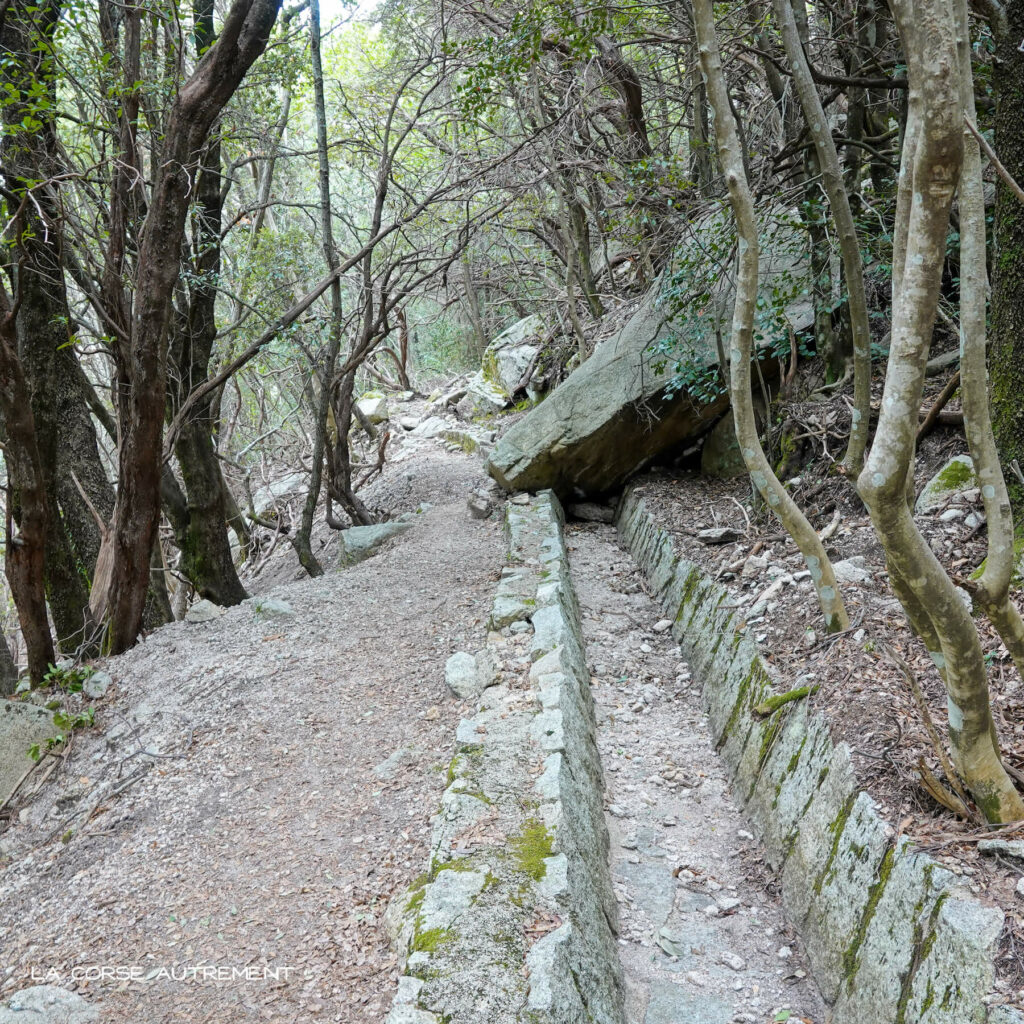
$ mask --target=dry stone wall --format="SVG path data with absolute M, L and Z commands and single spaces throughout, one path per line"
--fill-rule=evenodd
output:
M 872 799 L 857 787 L 848 746 L 831 740 L 827 723 L 803 701 L 791 701 L 765 717 L 753 710 L 770 696 L 790 689 L 771 670 L 752 641 L 741 632 L 725 588 L 711 581 L 699 567 L 679 557 L 668 534 L 655 525 L 638 488 L 628 491 L 620 506 L 617 523 L 623 540 L 649 578 L 673 625 L 672 631 L 704 684 L 704 701 L 713 737 L 734 778 L 735 794 L 762 838 L 768 861 L 781 878 L 784 908 L 807 945 L 816 981 L 833 1008 L 833 1024 L 1020 1024 L 1024 1016 L 1010 1007 L 989 1007 L 994 952 L 1003 922 L 1002 912 L 957 889 L 956 877 L 919 851 L 880 817 Z
M 404 975 L 387 1024 L 512 1024 L 623 1024 L 622 978 L 614 935 L 615 905 L 607 863 L 608 839 L 602 811 L 603 784 L 576 600 L 571 583 L 562 533 L 562 510 L 555 495 L 545 492 L 535 497 L 516 496 L 506 506 L 507 561 L 495 598 L 487 641 L 489 656 L 504 667 L 497 683 L 484 689 L 475 715 L 460 722 L 448 782 L 434 823 L 431 860 L 423 877 L 389 910 L 389 924 L 405 959 Z

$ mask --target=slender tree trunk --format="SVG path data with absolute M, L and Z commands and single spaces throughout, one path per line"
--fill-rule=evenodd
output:
M 942 277 L 950 209 L 963 160 L 961 92 L 948 84 L 960 78 L 953 11 L 941 0 L 893 0 L 907 64 L 909 81 L 907 147 L 901 169 L 895 250 L 892 340 L 881 411 L 872 450 L 857 484 L 886 553 L 891 573 L 915 598 L 907 613 L 932 620 L 923 638 L 931 641 L 930 652 L 947 685 L 949 730 L 954 760 L 980 810 L 990 822 L 1024 819 L 1024 805 L 1001 764 L 989 701 L 987 675 L 976 628 L 955 587 L 915 524 L 906 500 L 906 486 L 913 458 L 917 416 Z
M 5 459 L 9 484 L 6 506 L 5 571 L 15 603 L 26 647 L 29 675 L 33 683 L 40 682 L 55 658 L 47 613 L 45 586 L 45 549 L 49 518 L 47 495 L 28 387 L 18 356 L 15 315 L 4 292 L 0 292 L 0 406 L 5 428 L 6 442 Z
M 756 425 L 751 389 L 752 335 L 758 288 L 758 237 L 756 217 L 719 52 L 711 0 L 693 0 L 701 64 L 713 113 L 719 162 L 723 170 L 737 227 L 740 252 L 730 354 L 730 376 L 731 398 L 738 444 L 754 485 L 792 537 L 806 560 L 829 632 L 843 631 L 850 625 L 830 562 L 821 540 L 772 471 L 761 446 Z
M 1014 565 L 1014 529 L 1012 509 L 995 442 L 990 415 L 986 361 L 986 314 L 988 286 L 986 263 L 986 223 L 981 154 L 977 140 L 964 125 L 964 159 L 959 191 L 960 249 L 961 390 L 967 438 L 980 488 L 987 519 L 988 549 L 981 576 L 976 582 L 975 599 L 998 631 L 1024 679 L 1024 623 L 1016 606 L 1008 597 Z M 976 123 L 968 12 L 965 0 L 958 0 L 958 45 L 960 61 L 961 102 L 971 124 Z
M 340 281 L 335 277 L 330 287 L 331 307 L 326 358 L 321 383 L 315 431 L 310 483 L 299 528 L 290 540 L 301 563 L 311 577 L 323 575 L 323 568 L 311 549 L 311 536 L 315 511 L 320 496 L 326 441 L 328 415 L 331 409 L 331 391 L 341 342 L 342 312 Z M 330 271 L 337 271 L 338 260 L 334 245 L 324 85 L 321 55 L 321 33 L 319 0 L 310 0 L 310 43 L 316 125 L 322 244 L 326 262 Z M 337 441 L 341 440 L 341 425 L 336 423 Z
M 15 663 L 5 635 L 0 630 L 0 697 L 8 697 L 14 694 L 18 680 L 18 669 Z
M 860 246 L 841 166 L 826 114 L 815 85 L 800 36 L 791 0 L 774 0 L 774 6 L 794 84 L 817 155 L 822 181 L 834 219 L 842 257 L 849 297 L 849 308 L 852 331 L 855 390 L 850 437 L 844 463 L 847 472 L 856 476 L 862 467 L 867 444 L 870 414 L 870 380 L 871 370 L 870 333 Z
M 248 597 L 235 569 L 228 533 L 223 481 L 213 437 L 212 394 L 197 404 L 183 425 L 174 446 L 187 496 L 187 513 L 183 529 L 176 529 L 176 540 L 182 555 L 180 567 L 201 597 L 223 606 L 233 606 Z M 207 145 L 197 177 L 193 267 L 188 313 L 170 347 L 175 383 L 171 390 L 171 416 L 182 406 L 193 386 L 206 381 L 217 331 L 216 314 L 217 286 L 221 268 L 220 240 L 222 219 L 221 156 L 219 138 L 213 137 Z M 213 0 L 200 0 L 196 5 L 196 48 L 201 54 L 215 43 Z
M 44 478 L 49 525 L 45 554 L 47 595 L 60 646 L 67 652 L 89 652 L 97 632 L 89 610 L 89 552 L 77 552 L 58 503 L 62 480 L 59 473 L 71 440 L 67 426 L 80 423 L 82 410 L 68 410 L 66 399 L 69 389 L 62 379 L 70 353 L 70 317 L 64 284 L 60 203 L 52 178 L 58 170 L 56 129 L 53 118 L 56 98 L 53 37 L 61 12 L 61 4 L 51 1 L 29 9 L 17 4 L 5 13 L 0 30 L 0 51 L 3 55 L 2 82 L 8 91 L 3 107 L 4 136 L 0 149 L 7 192 L 24 200 L 7 234 L 15 264 L 13 275 L 17 296 L 16 323 L 19 359 L 30 391 L 37 446 Z M 82 501 L 76 494 L 70 507 L 81 510 Z M 64 420 L 72 412 L 72 424 Z

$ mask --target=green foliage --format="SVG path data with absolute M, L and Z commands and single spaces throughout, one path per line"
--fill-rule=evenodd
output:
M 65 663 L 59 666 L 51 664 L 40 685 L 44 688 L 51 688 L 67 694 L 81 692 L 85 682 L 95 674 L 95 670 L 89 666 L 68 664 Z
M 685 391 L 695 402 L 708 403 L 725 393 L 725 383 L 715 361 L 710 362 L 691 353 L 709 348 L 709 340 L 717 334 L 726 347 L 732 325 L 723 317 L 722 298 L 730 286 L 737 250 L 735 223 L 723 205 L 717 211 L 694 226 L 690 235 L 677 247 L 664 277 L 660 301 L 669 329 L 651 347 L 660 358 L 655 364 L 656 372 L 672 374 L 667 389 L 670 393 Z M 809 281 L 800 270 L 805 243 L 801 218 L 778 210 L 772 218 L 761 218 L 762 282 L 755 308 L 754 342 L 757 352 L 783 357 L 790 352 L 789 310 L 809 295 Z M 799 338 L 800 354 L 810 355 L 807 339 Z
M 94 723 L 94 710 L 91 706 L 79 712 L 69 712 L 59 709 L 54 712 L 52 721 L 58 732 L 47 738 L 43 743 L 36 743 L 31 745 L 28 752 L 33 761 L 39 762 L 44 754 L 65 744 L 75 730 L 91 727 Z
M 40 685 L 40 689 L 50 689 L 57 695 L 44 706 L 53 713 L 52 720 L 57 731 L 41 743 L 32 744 L 27 753 L 37 763 L 45 753 L 64 745 L 75 731 L 93 726 L 95 713 L 93 707 L 87 706 L 79 710 L 69 709 L 67 699 L 70 695 L 81 694 L 86 681 L 95 674 L 95 670 L 87 666 L 64 664 L 58 666 L 51 664 Z

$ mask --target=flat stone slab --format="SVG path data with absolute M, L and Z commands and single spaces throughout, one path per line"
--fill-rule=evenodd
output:
M 34 764 L 27 751 L 34 744 L 42 744 L 58 731 L 52 720 L 52 712 L 28 702 L 1 700 L 0 705 L 0 804 L 8 798 L 26 770 Z
M 341 531 L 339 546 L 339 565 L 343 567 L 351 566 L 370 557 L 387 541 L 403 533 L 412 527 L 413 523 L 407 520 L 397 520 L 389 522 L 366 526 L 354 527 Z
M 40 985 L 24 989 L 5 998 L 0 1007 L 0 1024 L 92 1024 L 100 1021 L 100 1009 L 75 993 L 59 987 L 50 985 Z

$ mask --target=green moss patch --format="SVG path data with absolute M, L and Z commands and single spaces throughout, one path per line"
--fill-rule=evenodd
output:
M 536 881 L 540 881 L 546 874 L 546 858 L 553 855 L 553 837 L 543 822 L 532 817 L 525 822 L 520 835 L 511 837 L 510 842 L 518 870 L 531 877 Z

